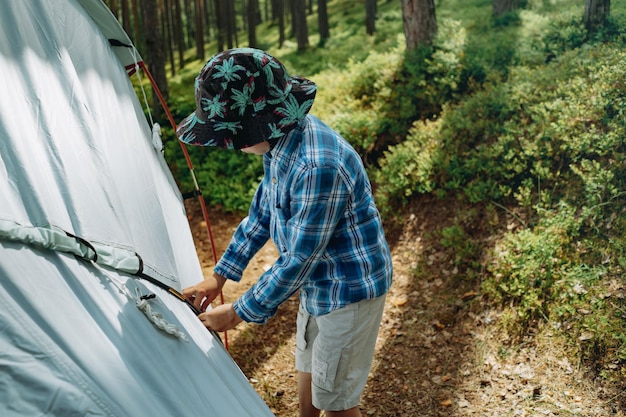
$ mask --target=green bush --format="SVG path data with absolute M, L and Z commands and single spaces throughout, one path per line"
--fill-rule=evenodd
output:
M 601 198 L 608 198 L 624 186 L 625 168 L 618 161 L 625 157 L 626 122 L 623 116 L 626 103 L 626 74 L 623 69 L 624 52 L 616 53 L 614 48 L 599 46 L 571 52 L 544 68 L 516 68 L 506 83 L 486 88 L 458 105 L 448 107 L 432 125 L 416 123 L 404 143 L 386 153 L 377 179 L 382 199 L 386 194 L 395 193 L 400 185 L 410 189 L 403 192 L 406 196 L 435 189 L 464 193 L 471 202 L 498 200 L 509 197 L 519 197 L 524 205 L 557 203 L 566 193 L 574 200 L 580 191 L 602 193 Z M 416 158 L 412 164 L 420 169 L 397 179 L 405 168 L 395 168 L 399 164 L 405 164 L 410 153 Z M 602 190 L 591 190 L 590 186 L 599 186 Z
M 555 296 L 555 282 L 559 281 L 572 267 L 572 261 L 568 259 L 567 249 L 573 240 L 580 234 L 581 224 L 575 213 L 575 209 L 564 204 L 557 210 L 542 212 L 544 216 L 534 229 L 524 229 L 515 234 L 508 235 L 496 251 L 493 258 L 493 263 L 489 268 L 494 278 L 485 284 L 485 291 L 496 300 L 513 301 L 517 304 L 518 316 L 521 322 L 549 316 L 549 304 Z
M 263 174 L 262 158 L 258 156 L 235 151 L 214 148 L 191 146 L 186 146 L 193 166 L 196 179 L 208 205 L 219 206 L 225 212 L 245 213 L 248 209 L 254 192 Z M 182 193 L 188 193 L 195 189 L 193 179 L 179 144 L 173 138 L 166 141 L 166 160 L 175 162 L 170 163 L 170 168 L 178 182 Z
M 626 360 L 626 332 L 623 325 L 626 309 L 623 276 L 626 266 L 626 140 L 626 71 L 623 65 L 626 53 L 610 43 L 593 45 L 585 44 L 572 51 L 562 44 L 552 62 L 511 68 L 506 83 L 485 83 L 483 89 L 457 104 L 444 105 L 440 117 L 427 122 L 415 122 L 404 141 L 385 152 L 375 176 L 378 201 L 382 201 L 383 213 L 392 217 L 396 207 L 407 203 L 420 194 L 432 193 L 466 199 L 469 203 L 488 204 L 523 214 L 517 217 L 521 229 L 505 234 L 494 250 L 486 274 L 481 276 L 483 294 L 494 302 L 513 307 L 515 313 L 509 316 L 508 325 L 520 335 L 537 321 L 547 321 L 556 328 L 563 328 L 581 359 L 613 381 L 624 377 L 622 365 Z M 461 256 L 460 261 L 473 258 L 478 249 L 460 225 L 442 229 L 440 243 Z
M 613 365 L 626 361 L 626 330 L 623 325 L 626 307 L 623 279 L 626 263 L 624 258 L 626 223 L 623 207 L 625 200 L 607 203 L 610 213 L 600 213 L 593 209 L 581 209 L 563 203 L 556 209 L 541 211 L 542 217 L 536 226 L 507 236 L 496 249 L 489 269 L 491 277 L 483 281 L 483 292 L 496 302 L 512 304 L 516 310 L 515 319 L 509 319 L 508 326 L 521 334 L 538 319 L 550 322 L 553 327 L 565 329 L 573 346 L 579 345 L 578 354 L 594 369 L 602 370 L 603 376 L 616 381 L 623 381 L 621 371 Z
M 378 204 L 384 217 L 391 216 L 397 207 L 405 204 L 415 195 L 431 193 L 435 188 L 433 176 L 435 161 L 441 157 L 438 153 L 440 149 L 438 140 L 441 124 L 434 122 L 427 121 L 414 124 L 405 141 L 389 149 L 381 160 L 379 169 L 374 172 L 374 181 L 378 187 L 376 191 Z
M 484 71 L 476 61 L 465 61 L 463 51 L 466 40 L 465 30 L 458 21 L 444 20 L 440 23 L 439 35 L 433 46 L 409 52 L 405 50 L 404 39 L 399 36 L 397 47 L 384 52 L 372 52 L 363 60 L 349 60 L 344 70 L 333 68 L 316 76 L 320 89 L 313 112 L 329 123 L 352 144 L 368 163 L 376 163 L 384 150 L 401 141 L 414 121 L 428 119 L 439 113 L 444 102 L 458 100 L 460 91 L 467 92 L 485 79 Z
M 566 52 L 581 47 L 587 40 L 588 35 L 581 18 L 580 10 L 576 9 L 567 13 L 561 14 L 555 19 L 552 19 L 548 25 L 548 29 L 537 42 L 537 49 L 543 52 L 547 61 L 552 60 Z

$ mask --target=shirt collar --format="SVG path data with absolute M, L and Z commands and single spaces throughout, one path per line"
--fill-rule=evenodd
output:
M 302 119 L 297 126 L 285 136 L 279 140 L 276 144 L 267 154 L 269 158 L 274 159 L 281 156 L 286 153 L 289 153 L 293 148 L 300 140 L 303 130 L 307 123 L 307 118 Z

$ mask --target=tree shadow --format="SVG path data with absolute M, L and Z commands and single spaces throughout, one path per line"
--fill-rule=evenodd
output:
M 272 358 L 286 342 L 288 343 L 296 331 L 296 320 L 299 304 L 298 296 L 296 294 L 280 306 L 275 316 L 269 319 L 267 323 L 263 325 L 249 325 L 230 341 L 228 350 L 245 375 L 249 376 L 253 375 L 256 371 L 263 368 L 263 364 L 272 359 Z M 295 361 L 293 365 L 295 371 Z
M 426 196 L 416 199 L 406 208 L 403 232 L 394 235 L 390 240 L 394 255 L 394 285 L 390 292 L 379 336 L 379 344 L 370 378 L 363 395 L 362 408 L 364 415 L 396 416 L 430 416 L 455 415 L 453 411 L 465 401 L 459 383 L 474 366 L 476 354 L 473 337 L 470 330 L 474 324 L 479 283 L 464 278 L 464 269 L 455 265 L 455 253 L 441 246 L 439 231 L 455 223 L 458 212 L 454 204 Z

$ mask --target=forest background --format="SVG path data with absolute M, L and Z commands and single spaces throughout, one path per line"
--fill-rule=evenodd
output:
M 159 0 L 155 2 L 108 0 L 108 4 L 133 37 L 162 88 L 177 122 L 194 110 L 193 80 L 209 56 L 221 49 L 251 45 L 266 50 L 281 60 L 292 74 L 311 78 L 320 88 L 312 111 L 344 136 L 363 155 L 391 244 L 406 237 L 406 228 L 414 227 L 412 238 L 425 241 L 447 260 L 440 266 L 445 282 L 463 296 L 450 302 L 460 311 L 477 316 L 487 310 L 498 311 L 492 330 L 498 334 L 498 357 L 503 359 L 520 352 L 521 347 L 559 339 L 560 354 L 592 380 L 609 388 L 604 399 L 616 414 L 626 410 L 626 285 L 624 274 L 626 267 L 626 3 L 603 0 L 457 0 L 387 1 L 353 0 L 311 1 L 243 1 Z M 260 158 L 240 153 L 190 147 L 197 178 L 208 204 L 224 213 L 244 214 L 263 170 Z M 187 165 L 172 130 L 164 129 L 165 155 L 183 192 L 194 188 Z M 432 271 L 432 257 L 425 256 L 409 267 L 412 282 L 425 282 Z M 436 227 L 424 231 L 413 223 L 421 209 L 435 216 Z M 153 116 L 163 126 L 169 125 L 157 105 Z

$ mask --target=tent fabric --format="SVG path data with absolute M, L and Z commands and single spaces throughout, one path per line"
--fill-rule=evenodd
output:
M 0 415 L 4 417 L 22 416 L 273 416 L 219 341 L 205 329 L 187 304 L 171 294 L 203 279 L 180 193 L 161 153 L 154 148 L 152 133 L 124 67 L 130 64 L 127 57 L 140 58 L 131 48 L 110 47 L 109 39 L 129 40 L 100 0 L 4 0 L 0 18 L 0 243 Z M 138 270 L 155 281 L 142 279 L 135 274 Z
M 101 33 L 110 41 L 115 41 L 116 46 L 112 48 L 120 63 L 125 67 L 133 66 L 142 59 L 134 48 L 124 47 L 127 45 L 133 45 L 131 40 L 115 18 L 110 10 L 102 1 L 86 0 L 78 0 L 78 2 L 84 9 L 98 26 Z

